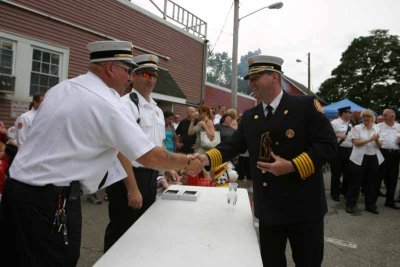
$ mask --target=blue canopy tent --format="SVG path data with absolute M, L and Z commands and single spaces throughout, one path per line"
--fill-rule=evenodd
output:
M 338 115 L 338 109 L 343 107 L 350 106 L 352 111 L 363 111 L 365 108 L 358 105 L 351 101 L 347 99 L 343 99 L 343 100 L 336 102 L 330 104 L 323 107 L 324 109 L 325 115 L 330 119 L 336 118 Z

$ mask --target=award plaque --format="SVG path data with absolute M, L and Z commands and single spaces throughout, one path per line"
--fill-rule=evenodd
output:
M 270 132 L 266 132 L 261 135 L 260 148 L 259 160 L 261 161 L 268 162 L 272 162 L 272 159 L 271 154 L 272 150 L 271 146 L 272 142 L 270 135 Z

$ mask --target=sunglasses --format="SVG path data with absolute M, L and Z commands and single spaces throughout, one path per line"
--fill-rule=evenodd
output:
M 131 74 L 133 71 L 133 67 L 130 67 L 118 64 L 113 63 L 113 65 L 121 68 L 125 70 L 125 71 L 128 75 L 132 75 Z
M 138 72 L 137 74 L 142 76 L 142 77 L 146 79 L 155 78 L 153 79 L 158 79 L 158 75 L 159 77 L 158 73 L 152 72 Z

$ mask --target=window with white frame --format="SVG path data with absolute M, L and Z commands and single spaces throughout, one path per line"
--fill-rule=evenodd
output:
M 14 48 L 14 42 L 13 42 L 9 40 L 0 38 L 0 91 L 7 91 L 11 92 L 15 90 L 14 89 L 15 78 L 13 75 Z
M 37 48 L 33 48 L 32 66 L 30 86 L 30 95 L 34 95 L 34 94 L 39 92 L 44 93 L 49 89 L 55 85 L 60 82 L 60 59 L 61 55 L 58 53 L 45 50 Z

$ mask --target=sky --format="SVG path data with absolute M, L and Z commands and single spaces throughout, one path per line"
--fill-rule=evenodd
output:
M 329 78 L 333 69 L 339 65 L 341 56 L 354 39 L 363 36 L 368 36 L 370 31 L 374 29 L 388 29 L 390 34 L 400 36 L 400 0 L 280 0 L 285 5 L 280 9 L 264 9 L 241 20 L 239 25 L 238 60 L 249 51 L 254 51 L 260 48 L 263 54 L 278 56 L 284 59 L 283 70 L 285 75 L 307 86 L 308 81 L 307 74 L 307 53 L 310 53 L 311 85 L 311 90 L 317 92 L 322 82 Z M 214 52 L 227 52 L 232 56 L 233 22 L 233 0 L 172 0 L 177 4 L 186 9 L 201 19 L 207 22 L 207 38 Z M 265 6 L 278 2 L 273 0 L 241 0 L 240 4 L 239 13 L 240 18 Z M 161 15 L 148 0 L 130 0 L 134 3 L 158 15 Z M 164 0 L 153 0 L 162 10 Z M 303 62 L 296 62 L 297 58 Z

